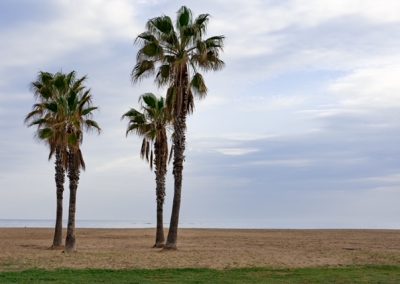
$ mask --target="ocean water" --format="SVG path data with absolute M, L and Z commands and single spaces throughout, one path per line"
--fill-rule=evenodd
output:
M 262 228 L 266 228 L 262 223 L 253 221 L 245 220 L 186 220 L 188 221 L 182 220 L 179 225 L 180 228 L 244 228 L 249 229 Z M 79 228 L 152 228 L 156 227 L 156 223 L 154 221 L 146 220 L 78 220 L 75 226 Z M 55 220 L 49 219 L 0 219 L 0 227 L 7 228 L 52 228 L 55 224 Z M 66 219 L 63 222 L 64 228 L 68 224 Z M 166 223 L 163 225 L 167 228 L 170 223 Z

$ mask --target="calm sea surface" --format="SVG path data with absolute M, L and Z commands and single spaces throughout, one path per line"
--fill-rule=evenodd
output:
M 155 222 L 152 222 L 148 220 L 77 220 L 76 226 L 82 228 L 152 228 L 156 226 Z M 193 221 L 184 221 L 180 222 L 180 227 L 183 228 L 267 228 L 257 222 L 252 223 L 247 220 L 216 221 L 203 220 L 197 220 Z M 13 228 L 49 228 L 54 227 L 55 221 L 50 219 L 0 219 L 0 227 Z M 66 226 L 67 220 L 63 220 L 64 226 Z M 168 227 L 169 223 L 165 223 L 165 227 Z

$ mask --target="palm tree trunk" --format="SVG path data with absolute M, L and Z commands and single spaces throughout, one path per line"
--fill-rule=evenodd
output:
M 157 223 L 156 236 L 156 240 L 154 246 L 156 248 L 160 248 L 164 247 L 165 237 L 164 237 L 163 218 L 163 205 L 158 199 L 157 202 Z
M 172 210 L 169 230 L 166 244 L 164 248 L 167 249 L 177 249 L 177 242 L 179 218 L 181 199 L 183 172 L 183 164 L 185 156 L 184 155 L 186 138 L 185 134 L 186 128 L 186 122 L 188 99 L 188 95 L 187 91 L 188 81 L 187 66 L 184 66 L 181 71 L 181 78 L 178 85 L 181 92 L 182 102 L 181 109 L 174 122 L 173 144 L 174 150 L 173 175 L 174 175 L 174 193 Z
M 163 207 L 165 196 L 165 186 L 166 164 L 166 156 L 163 148 L 157 140 L 155 143 L 155 163 L 156 185 L 157 209 L 157 219 L 156 240 L 154 246 L 155 248 L 159 248 L 164 247 L 165 237 L 164 238 L 163 217 Z M 166 137 L 164 141 L 166 141 Z
M 177 249 L 177 240 L 179 217 L 181 199 L 182 181 L 183 166 L 185 146 L 185 134 L 183 130 L 185 125 L 186 117 L 179 117 L 174 125 L 173 143 L 174 145 L 174 161 L 173 165 L 174 185 L 174 191 L 173 204 L 170 223 L 168 235 L 167 240 L 165 247 L 167 249 Z
M 67 233 L 65 247 L 65 252 L 72 252 L 76 250 L 75 227 L 76 200 L 76 196 L 79 179 L 79 168 L 76 162 L 75 153 L 71 152 L 69 154 L 69 165 L 68 172 L 70 192 L 69 205 L 69 211 L 68 220 Z
M 63 207 L 63 196 L 65 176 L 64 168 L 62 162 L 60 149 L 56 149 L 55 174 L 55 179 L 57 192 L 56 193 L 57 198 L 56 215 L 56 219 L 54 235 L 53 243 L 52 248 L 57 248 L 61 247 L 62 243 L 62 229 Z

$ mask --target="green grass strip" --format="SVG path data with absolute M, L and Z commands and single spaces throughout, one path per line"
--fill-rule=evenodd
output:
M 362 266 L 358 267 L 328 268 L 277 269 L 259 268 L 230 269 L 226 270 L 202 269 L 154 269 L 112 270 L 94 269 L 72 270 L 73 269 L 50 270 L 44 270 L 38 269 L 15 272 L 0 272 L 0 283 L 116 283 L 291 283 L 384 283 L 400 283 L 400 267 L 394 266 Z

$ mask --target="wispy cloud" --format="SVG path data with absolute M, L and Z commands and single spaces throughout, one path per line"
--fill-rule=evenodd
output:
M 224 155 L 233 156 L 240 156 L 256 152 L 258 151 L 258 149 L 252 148 L 218 148 L 220 149 L 216 149 L 216 151 Z

